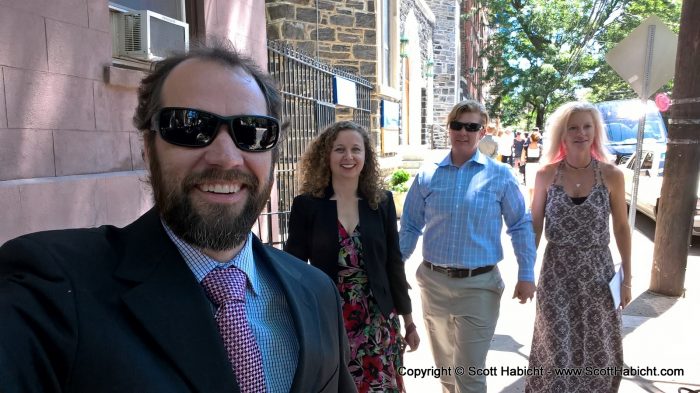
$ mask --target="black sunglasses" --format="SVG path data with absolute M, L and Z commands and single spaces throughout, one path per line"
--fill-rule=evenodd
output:
M 280 128 L 278 120 L 269 116 L 253 115 L 222 116 L 196 109 L 167 107 L 158 111 L 151 119 L 151 126 L 153 131 L 157 131 L 166 142 L 179 146 L 199 148 L 207 146 L 213 142 L 222 124 L 227 124 L 229 134 L 238 148 L 244 151 L 253 152 L 263 152 L 273 149 L 278 143 Z
M 483 126 L 479 123 L 466 122 L 466 123 L 461 122 L 457 121 L 452 121 L 450 122 L 449 123 L 449 128 L 454 131 L 461 131 L 463 127 L 467 132 L 476 132 L 481 130 Z

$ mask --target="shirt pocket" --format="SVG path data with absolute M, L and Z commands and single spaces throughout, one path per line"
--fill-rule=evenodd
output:
M 485 224 L 492 220 L 500 220 L 501 210 L 499 196 L 494 192 L 486 190 L 477 190 L 473 195 L 469 201 L 469 209 L 471 214 L 478 218 L 478 224 Z

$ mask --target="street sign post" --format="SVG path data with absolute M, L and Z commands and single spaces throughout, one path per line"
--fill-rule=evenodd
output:
M 647 104 L 647 99 L 672 78 L 674 72 L 678 37 L 656 16 L 652 15 L 644 21 L 623 40 L 606 54 L 606 61 L 632 88 L 638 95 L 644 108 Z M 644 130 L 647 110 L 643 110 L 639 120 L 633 181 L 633 190 L 628 218 L 630 227 L 633 231 L 635 225 L 636 207 Z

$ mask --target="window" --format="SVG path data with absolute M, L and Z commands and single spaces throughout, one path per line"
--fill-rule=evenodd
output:
M 186 6 L 192 6 L 192 0 L 119 0 L 115 2 L 109 2 L 109 6 L 112 35 L 112 50 L 113 64 L 122 67 L 144 69 L 149 69 L 151 54 L 159 56 L 171 49 L 180 50 L 188 48 L 190 30 L 185 24 L 187 20 Z M 126 28 L 125 14 L 132 11 L 146 10 L 150 12 L 147 16 L 151 30 L 146 34 L 148 43 L 142 41 L 139 32 L 144 30 L 143 24 L 132 24 L 128 26 L 139 26 L 132 29 Z M 132 55 L 138 50 L 143 50 L 144 56 Z
M 643 162 L 642 160 L 641 169 L 641 170 L 652 169 L 653 157 L 653 153 L 649 152 L 645 155 Z
M 377 14 L 377 23 L 378 65 L 377 69 L 380 94 L 397 99 L 401 97 L 400 92 L 398 89 L 400 68 L 398 48 L 399 48 L 399 36 L 397 6 L 397 0 L 380 0 L 378 3 L 379 7 Z
M 382 79 L 386 84 L 391 85 L 392 68 L 391 55 L 391 23 L 390 19 L 391 11 L 391 0 L 382 0 L 382 9 L 381 38 L 382 46 L 381 44 L 382 67 Z
M 185 22 L 185 4 L 184 0 L 118 0 L 117 3 L 110 2 L 110 9 L 115 8 L 120 8 L 123 10 L 150 10 L 163 15 Z

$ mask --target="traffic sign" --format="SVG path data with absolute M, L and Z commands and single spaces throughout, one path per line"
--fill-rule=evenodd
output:
M 678 37 L 657 16 L 653 15 L 644 21 L 625 38 L 606 54 L 606 61 L 623 79 L 627 81 L 640 98 L 647 99 L 670 80 L 674 74 Z M 645 71 L 648 62 L 649 69 L 647 89 L 644 89 Z

